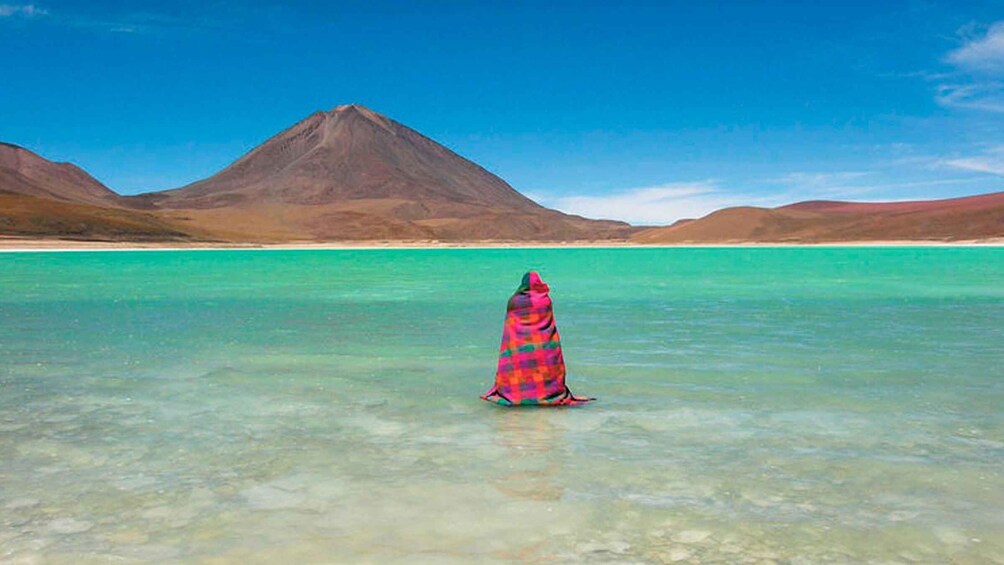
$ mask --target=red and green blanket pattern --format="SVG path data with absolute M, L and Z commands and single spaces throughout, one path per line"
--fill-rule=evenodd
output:
M 566 373 L 558 330 L 556 326 L 548 287 L 536 272 L 532 271 L 524 275 L 521 285 L 509 300 L 501 344 L 495 384 L 482 398 L 505 406 L 526 405 L 559 406 L 580 404 L 595 399 L 575 397 L 564 383 Z

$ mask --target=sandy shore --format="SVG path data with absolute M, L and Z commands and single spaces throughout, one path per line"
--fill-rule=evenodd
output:
M 331 250 L 386 249 L 501 248 L 650 248 L 673 247 L 683 248 L 698 247 L 719 248 L 742 247 L 922 247 L 937 246 L 941 247 L 1004 246 L 1004 238 L 961 241 L 866 241 L 799 243 L 775 242 L 738 242 L 706 244 L 697 243 L 677 244 L 640 244 L 624 241 L 528 242 L 494 241 L 446 242 L 433 240 L 411 241 L 382 240 L 370 241 L 300 242 L 270 243 L 169 242 L 80 241 L 76 240 L 14 238 L 0 236 L 0 252 L 33 251 L 87 251 L 183 250 L 257 249 L 262 250 Z

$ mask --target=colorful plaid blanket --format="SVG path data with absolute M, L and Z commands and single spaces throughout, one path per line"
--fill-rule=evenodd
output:
M 522 405 L 543 405 L 547 406 L 580 404 L 595 399 L 575 397 L 565 384 L 565 368 L 559 335 L 554 320 L 549 288 L 535 271 L 524 274 L 521 285 L 509 300 L 501 344 L 495 384 L 482 398 L 505 406 Z

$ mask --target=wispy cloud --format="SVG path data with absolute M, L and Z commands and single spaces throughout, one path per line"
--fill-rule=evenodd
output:
M 166 14 L 138 12 L 100 18 L 80 17 L 69 19 L 63 22 L 72 27 L 85 28 L 113 33 L 140 34 L 186 29 L 215 29 L 219 26 L 202 18 L 184 18 Z
M 0 4 L 0 18 L 25 20 L 32 19 L 54 26 L 112 33 L 143 34 L 188 29 L 214 30 L 223 27 L 218 21 L 212 21 L 203 14 L 197 14 L 185 16 L 148 12 L 105 13 L 99 14 L 79 12 L 68 12 L 50 13 L 48 9 L 32 4 Z
M 1004 72 L 1004 22 L 996 22 L 989 28 L 984 36 L 971 39 L 960 47 L 950 52 L 946 57 L 947 61 L 961 68 L 975 72 L 984 72 L 997 73 Z
M 565 212 L 592 218 L 614 219 L 642 225 L 651 224 L 668 224 L 680 219 L 700 217 L 721 208 L 743 205 L 764 204 L 761 199 L 724 191 L 715 179 L 693 182 L 680 182 L 628 189 L 603 195 L 575 195 L 543 200 L 549 205 Z
M 1004 113 L 1004 83 L 992 81 L 964 84 L 940 84 L 937 88 L 936 100 L 941 106 L 981 110 L 991 112 Z
M 802 194 L 795 197 L 786 199 L 786 203 L 809 199 L 830 199 L 849 200 L 866 194 L 887 191 L 901 191 L 905 189 L 926 188 L 926 187 L 958 185 L 972 179 L 964 178 L 942 178 L 938 179 L 888 182 L 877 182 L 864 184 L 844 186 L 831 186 L 808 195 Z M 882 201 L 911 200 L 916 199 L 916 195 L 904 195 L 904 196 L 882 198 Z
M 769 185 L 780 185 L 783 189 L 773 191 L 770 198 L 766 200 L 781 204 L 786 204 L 809 200 L 874 200 L 875 194 L 882 194 L 881 201 L 912 200 L 919 198 L 915 190 L 939 186 L 953 186 L 971 180 L 966 178 L 944 178 L 920 180 L 889 180 L 881 175 L 871 172 L 832 172 L 816 173 L 792 172 L 777 178 L 764 180 L 762 184 Z M 945 163 L 926 158 L 923 162 L 934 168 L 941 168 Z M 899 195 L 889 197 L 890 193 Z
M 1004 145 L 992 148 L 980 155 L 950 159 L 943 160 L 942 164 L 954 168 L 963 170 L 1002 176 L 1004 176 Z
M 775 178 L 765 179 L 762 184 L 780 187 L 775 192 L 775 201 L 786 203 L 805 200 L 832 199 L 847 199 L 890 188 L 887 184 L 876 184 L 873 173 L 858 171 L 810 172 L 795 171 Z
M 943 60 L 955 67 L 956 71 L 953 76 L 938 75 L 935 99 L 942 106 L 998 113 L 1004 113 L 1004 83 L 1001 79 L 1004 75 L 1004 20 L 991 25 L 984 34 L 967 38 L 961 46 L 947 54 Z
M 768 179 L 768 182 L 797 187 L 815 194 L 822 192 L 840 192 L 859 179 L 867 176 L 868 172 L 852 171 L 824 172 L 809 172 L 795 171 L 773 179 Z
M 946 178 L 890 182 L 876 177 L 876 173 L 856 171 L 816 172 L 795 171 L 776 177 L 749 180 L 747 184 L 757 191 L 734 189 L 715 179 L 692 182 L 678 182 L 623 190 L 601 195 L 570 195 L 551 197 L 541 192 L 533 193 L 533 200 L 565 212 L 592 218 L 620 220 L 637 225 L 666 225 L 682 219 L 698 218 L 723 208 L 739 206 L 773 207 L 808 200 L 860 200 L 864 195 L 876 193 L 898 194 L 892 197 L 886 196 L 881 201 L 917 200 L 916 190 L 937 186 L 952 186 L 967 182 L 970 178 Z M 978 157 L 941 161 L 939 165 L 974 171 L 1004 173 L 1004 146 L 997 152 L 990 152 Z
M 0 17 L 16 17 L 31 18 L 40 16 L 44 16 L 49 14 L 48 10 L 37 6 L 33 4 L 23 4 L 19 5 L 13 4 L 0 4 Z

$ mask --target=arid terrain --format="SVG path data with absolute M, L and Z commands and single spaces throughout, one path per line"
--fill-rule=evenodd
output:
M 825 201 L 808 201 L 775 208 L 740 207 L 723 209 L 696 220 L 681 221 L 669 226 L 642 230 L 632 237 L 632 241 L 643 244 L 715 243 L 759 242 L 764 243 L 804 243 L 882 241 L 953 241 L 1004 238 L 1004 192 L 983 195 L 941 200 L 876 203 L 860 203 Z
M 178 189 L 121 197 L 72 164 L 50 162 L 24 148 L 8 144 L 0 145 L 0 188 L 11 202 L 0 210 L 0 235 L 95 239 L 157 238 L 225 242 L 271 243 L 297 241 L 424 240 L 455 241 L 570 241 L 627 239 L 633 230 L 627 223 L 586 219 L 544 208 L 519 193 L 497 176 L 405 126 L 357 105 L 345 105 L 328 112 L 317 112 L 263 143 L 214 176 Z
M 723 209 L 696 220 L 683 220 L 670 226 L 637 228 L 622 222 L 586 219 L 540 206 L 488 171 L 408 127 L 356 104 L 315 113 L 272 137 L 213 176 L 177 189 L 122 197 L 73 164 L 51 162 L 23 147 L 0 142 L 0 246 L 40 239 L 183 245 L 258 245 L 336 243 L 363 244 L 511 244 L 515 243 L 664 244 L 803 243 L 902 241 L 978 241 L 1004 238 L 1004 192 L 944 200 L 882 203 L 803 202 L 771 209 L 748 207 Z

